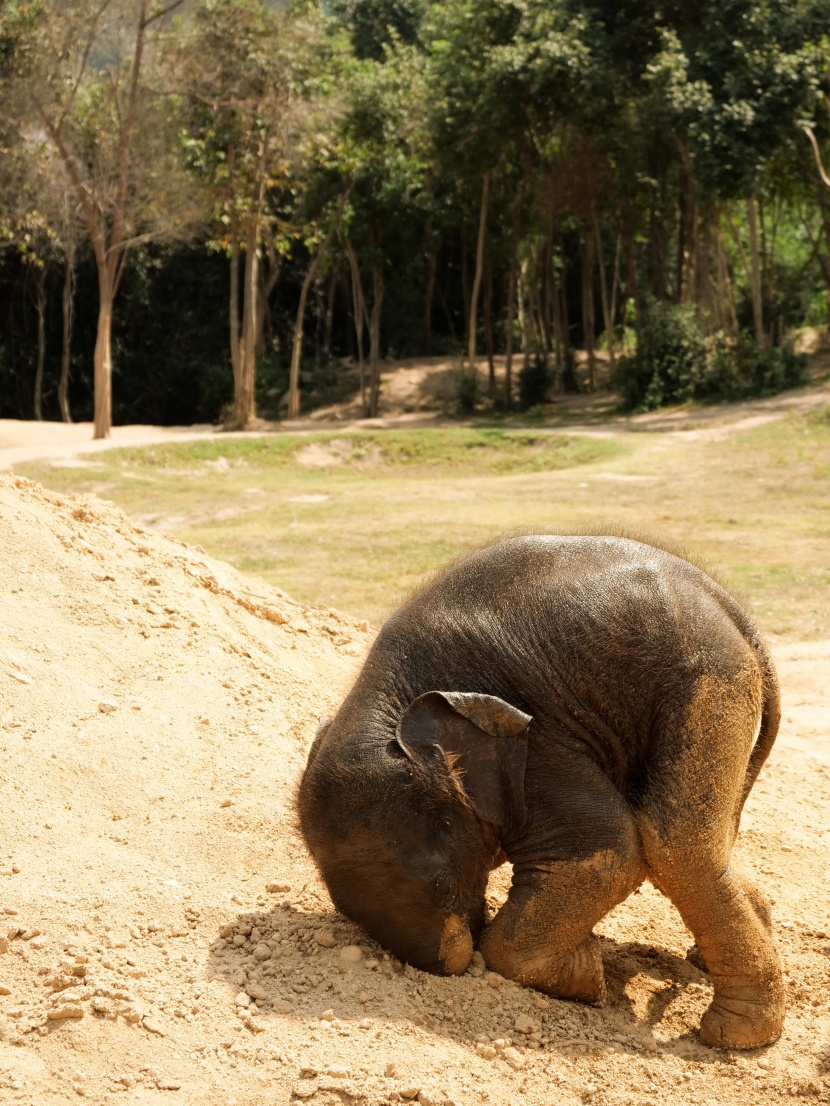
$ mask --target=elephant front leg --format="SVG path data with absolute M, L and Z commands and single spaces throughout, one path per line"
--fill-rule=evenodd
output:
M 489 968 L 520 983 L 559 997 L 600 1004 L 605 998 L 604 975 L 599 943 L 592 933 L 593 928 L 604 915 L 639 886 L 645 874 L 637 842 L 631 841 L 619 849 L 605 849 L 588 858 L 553 862 L 533 869 L 516 871 L 508 900 L 485 931 L 480 943 L 482 953 Z

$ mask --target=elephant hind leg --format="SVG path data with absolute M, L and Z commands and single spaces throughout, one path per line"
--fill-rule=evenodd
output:
M 637 819 L 646 862 L 651 878 L 676 906 L 692 934 L 713 981 L 714 998 L 699 1027 L 702 1040 L 711 1046 L 729 1048 L 758 1048 L 779 1038 L 784 1018 L 784 994 L 779 959 L 772 939 L 769 905 L 763 893 L 731 865 L 734 815 L 741 798 L 746 764 L 756 728 L 758 710 L 751 673 L 746 673 L 729 683 L 711 677 L 701 680 L 693 701 L 659 737 L 647 792 Z

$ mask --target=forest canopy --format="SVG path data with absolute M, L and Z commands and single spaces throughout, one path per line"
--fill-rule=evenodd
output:
M 630 407 L 764 393 L 798 382 L 801 365 L 788 339 L 796 327 L 826 325 L 830 301 L 829 0 L 723 0 L 692 5 L 666 0 L 337 0 L 284 4 L 250 0 L 5 0 L 0 11 L 0 417 L 94 419 L 98 437 L 117 422 L 250 424 L 256 416 L 295 415 L 357 371 L 366 414 L 377 413 L 382 358 L 440 354 L 458 357 L 460 408 L 534 406 L 555 391 L 613 384 Z M 482 354 L 490 361 L 489 389 L 480 392 L 471 368 Z

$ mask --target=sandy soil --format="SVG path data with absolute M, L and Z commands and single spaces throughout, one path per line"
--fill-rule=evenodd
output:
M 694 1030 L 711 994 L 708 979 L 683 957 L 690 939 L 669 903 L 647 884 L 601 925 L 610 999 L 601 1010 L 548 999 L 473 967 L 462 978 L 438 979 L 399 965 L 333 909 L 297 835 L 291 799 L 319 715 L 335 707 L 373 636 L 367 624 L 332 611 L 305 607 L 176 541 L 135 526 L 117 509 L 93 499 L 58 497 L 23 479 L 0 479 L 0 1103 L 130 1102 L 266 1106 L 309 1100 L 317 1104 L 398 1102 L 549 1106 L 579 1103 L 767 1104 L 790 1094 L 830 1100 L 830 861 L 830 749 L 825 738 L 830 695 L 830 642 L 772 642 L 783 680 L 785 710 L 781 737 L 748 805 L 739 846 L 739 861 L 772 896 L 791 998 L 783 1040 L 760 1053 L 728 1054 L 701 1047 Z M 503 899 L 509 875 L 503 868 L 491 881 L 491 904 Z

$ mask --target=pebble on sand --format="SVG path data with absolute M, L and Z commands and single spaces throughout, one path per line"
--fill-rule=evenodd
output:
M 47 1015 L 48 1019 L 52 1020 L 75 1019 L 83 1018 L 84 1012 L 82 1006 L 71 1004 L 65 1004 L 56 1007 L 50 1010 Z
M 345 963 L 352 964 L 358 964 L 363 958 L 363 952 L 358 945 L 349 945 L 340 950 L 340 957 Z
M 254 949 L 253 954 L 254 958 L 259 961 L 264 961 L 270 959 L 272 954 L 271 948 L 263 942 L 259 942 Z
M 322 930 L 317 933 L 316 938 L 318 945 L 324 948 L 333 948 L 337 946 L 337 941 L 333 933 L 327 930 Z
M 534 1019 L 525 1014 L 521 1014 L 516 1017 L 514 1025 L 517 1031 L 524 1034 L 531 1034 L 540 1032 L 540 1024 Z
M 0 983 L 0 996 L 7 996 L 12 993 L 10 989 L 6 986 Z
M 271 894 L 280 893 L 285 893 L 291 890 L 291 884 L 280 882 L 273 882 L 266 885 L 266 891 Z
M 98 704 L 98 708 L 99 712 L 107 714 L 116 711 L 118 707 L 117 701 L 110 699 L 103 699 Z

